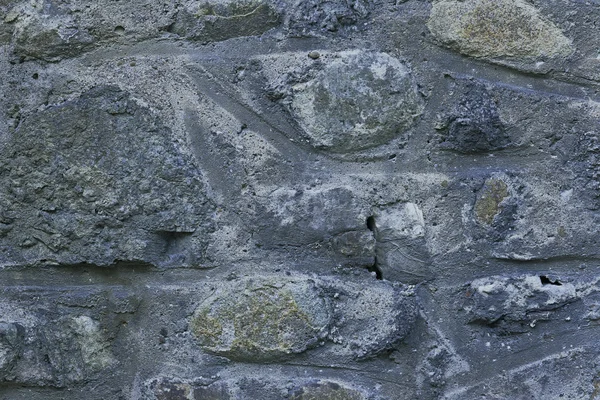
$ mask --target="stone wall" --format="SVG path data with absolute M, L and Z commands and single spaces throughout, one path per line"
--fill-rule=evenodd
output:
M 0 0 L 0 399 L 264 400 L 507 399 L 600 399 L 600 199 L 600 3 L 596 0 L 97 0 Z

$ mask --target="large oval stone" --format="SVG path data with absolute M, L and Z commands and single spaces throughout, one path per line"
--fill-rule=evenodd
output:
M 198 307 L 191 321 L 191 328 L 204 350 L 236 360 L 253 361 L 271 360 L 302 352 L 315 345 L 327 335 L 330 322 L 330 312 L 328 303 L 321 295 L 320 291 L 309 279 L 287 280 L 277 279 L 244 280 L 222 290 Z
M 349 152 L 370 148 L 384 143 L 406 132 L 423 110 L 423 104 L 407 67 L 401 62 L 385 53 L 351 51 L 339 53 L 324 66 L 311 80 L 294 86 L 289 107 L 308 137 L 309 142 L 314 146 L 336 152 Z
M 444 44 L 464 54 L 485 58 L 512 58 L 527 59 L 543 57 L 566 56 L 572 52 L 571 42 L 556 25 L 542 17 L 536 8 L 521 0 L 468 0 L 464 1 L 448 0 L 434 2 L 432 9 L 428 27 L 433 35 Z

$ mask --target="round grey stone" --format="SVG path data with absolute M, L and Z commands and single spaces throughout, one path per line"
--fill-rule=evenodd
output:
M 383 53 L 351 51 L 340 53 L 309 81 L 294 86 L 290 106 L 292 112 L 307 135 L 310 143 L 315 147 L 335 152 L 350 152 L 369 148 L 380 145 L 406 132 L 423 110 L 423 103 L 407 67 L 397 59 Z

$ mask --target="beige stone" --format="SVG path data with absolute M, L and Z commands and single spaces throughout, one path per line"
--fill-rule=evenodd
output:
M 526 59 L 546 57 L 567 57 L 572 51 L 572 43 L 555 24 L 544 18 L 536 8 L 521 0 L 468 0 L 464 1 L 442 0 L 434 3 L 427 26 L 433 35 L 444 44 L 466 55 L 485 58 L 513 58 Z

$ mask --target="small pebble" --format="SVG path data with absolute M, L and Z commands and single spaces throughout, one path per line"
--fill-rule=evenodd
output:
M 320 57 L 320 53 L 316 51 L 311 51 L 308 55 L 308 57 L 314 60 L 319 59 Z

